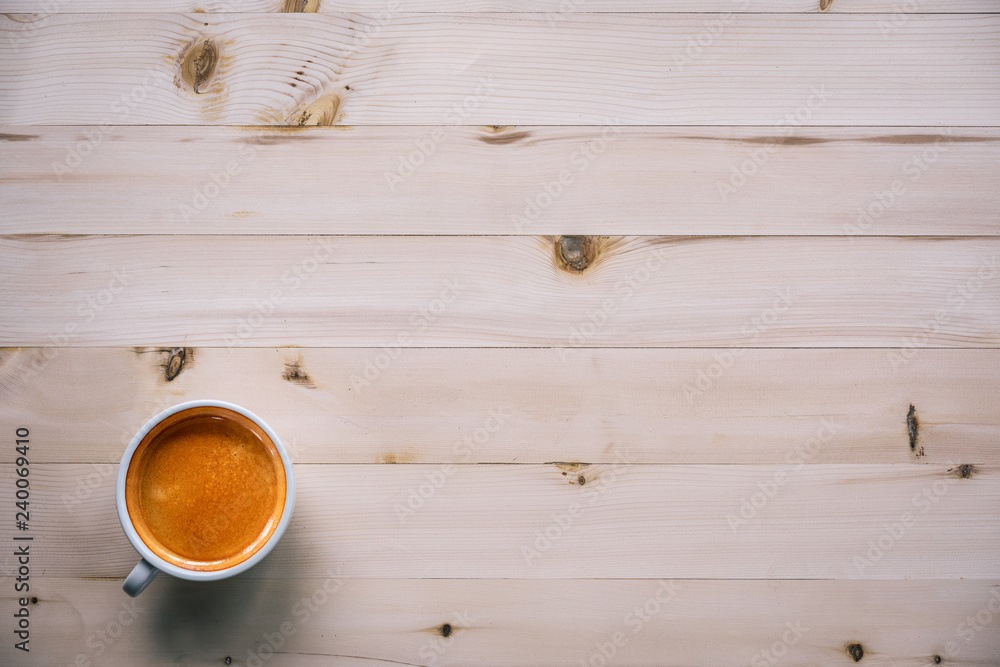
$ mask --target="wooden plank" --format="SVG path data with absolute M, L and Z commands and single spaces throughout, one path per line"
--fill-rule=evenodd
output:
M 40 236 L 5 237 L 0 243 L 0 311 L 10 314 L 0 322 L 0 344 L 5 346 L 210 345 L 276 345 L 421 347 L 540 346 L 564 348 L 560 355 L 582 347 L 906 347 L 995 347 L 1000 345 L 1000 282 L 996 263 L 1000 240 L 984 238 L 959 239 L 804 237 L 562 237 L 265 237 L 176 236 L 68 237 Z
M 927 581 L 772 581 L 526 580 L 236 579 L 198 586 L 161 576 L 137 601 L 124 598 L 118 581 L 41 578 L 32 589 L 40 601 L 31 608 L 32 656 L 39 664 L 68 665 L 81 655 L 100 665 L 174 664 L 215 666 L 232 657 L 233 664 L 302 665 L 490 665 L 537 664 L 575 666 L 601 663 L 603 653 L 613 653 L 610 665 L 766 665 L 768 656 L 778 664 L 853 664 L 845 646 L 860 642 L 866 662 L 923 667 L 940 655 L 943 664 L 988 665 L 1000 654 L 1000 634 L 974 620 L 981 611 L 1000 608 L 1000 582 L 995 580 Z M 5 641 L 0 654 L 11 660 L 13 648 Z M 446 623 L 450 637 L 439 634 Z
M 543 463 L 552 461 L 615 462 L 615 447 L 625 447 L 635 463 L 780 464 L 794 460 L 804 463 L 1000 463 L 996 441 L 1000 428 L 1000 350 L 750 349 L 730 357 L 710 349 L 579 349 L 564 358 L 548 349 L 405 349 L 394 359 L 380 349 L 248 349 L 190 348 L 172 355 L 170 349 L 40 348 L 6 351 L 0 358 L 0 422 L 8 431 L 25 426 L 46 444 L 31 457 L 36 462 L 117 463 L 131 436 L 156 412 L 189 399 L 215 397 L 242 404 L 266 419 L 283 439 L 297 463 Z M 908 406 L 915 405 L 916 442 L 909 447 Z
M 0 127 L 0 204 L 5 212 L 0 227 L 2 233 L 90 233 L 497 234 L 596 234 L 997 235 L 1000 228 L 1000 128 L 802 128 L 788 137 L 772 128 L 629 128 L 485 127 L 308 127 L 282 131 L 219 127 L 30 127 Z
M 552 14 L 554 22 L 566 15 L 581 13 L 675 12 L 738 13 L 748 12 L 833 13 L 887 13 L 896 16 L 895 21 L 903 21 L 908 14 L 925 13 L 990 13 L 999 11 L 995 0 L 924 0 L 905 2 L 898 0 L 839 0 L 822 3 L 818 0 L 463 0 L 338 0 L 334 2 L 327 0 L 159 0 L 136 3 L 123 0 L 75 0 L 71 4 L 53 0 L 41 3 L 24 0 L 1 0 L 0 13 L 34 13 L 40 10 L 50 13 L 145 13 L 156 12 L 241 13 L 278 12 L 333 13 L 356 12 L 390 15 L 410 13 L 498 12 L 539 13 Z
M 779 578 L 836 579 L 1000 578 L 1000 525 L 995 519 L 1000 496 L 1000 470 L 994 465 L 974 466 L 963 479 L 958 466 L 901 464 L 885 465 L 678 466 L 629 465 L 619 462 L 578 470 L 569 465 L 455 465 L 297 464 L 295 470 L 298 493 L 291 527 L 269 558 L 268 567 L 253 570 L 249 577 L 322 577 L 333 563 L 341 564 L 343 577 L 410 578 Z M 32 534 L 41 548 L 32 560 L 32 571 L 58 577 L 123 577 L 137 558 L 120 528 L 113 498 L 116 465 L 36 464 L 31 467 Z M 13 465 L 1 465 L 4 488 L 13 488 Z M 618 450 L 623 460 L 628 458 L 627 445 Z M 32 450 L 47 447 L 35 438 Z
M 31 124 L 428 124 L 524 125 L 539 124 L 827 125 L 1000 125 L 1000 17 L 993 15 L 904 15 L 898 27 L 884 25 L 893 15 L 846 15 L 740 14 L 714 24 L 703 14 L 642 15 L 584 14 L 571 16 L 555 30 L 543 14 L 409 14 L 386 18 L 371 15 L 272 16 L 200 14 L 14 15 L 0 22 L 0 124 Z

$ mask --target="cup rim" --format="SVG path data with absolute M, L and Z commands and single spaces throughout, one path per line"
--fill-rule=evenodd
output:
M 259 417 L 247 409 L 232 403 L 216 400 L 192 400 L 167 408 L 149 420 L 132 438 L 122 457 L 116 483 L 116 502 L 119 520 L 128 540 L 144 560 L 160 571 L 179 578 L 195 581 L 210 581 L 224 579 L 244 572 L 258 563 L 273 549 L 289 525 L 295 498 L 295 486 L 291 459 L 287 450 L 275 432 Z M 212 571 L 199 571 L 184 569 L 163 559 L 152 551 L 142 540 L 135 529 L 128 513 L 125 494 L 127 471 L 133 455 L 145 436 L 161 421 L 179 412 L 196 407 L 218 407 L 236 412 L 255 422 L 270 439 L 279 453 L 285 473 L 286 487 L 285 504 L 277 527 L 264 545 L 248 559 L 228 568 Z

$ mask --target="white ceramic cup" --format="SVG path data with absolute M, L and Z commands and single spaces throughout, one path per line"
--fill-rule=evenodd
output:
M 117 478 L 116 491 L 117 510 L 122 527 L 128 539 L 142 558 L 124 581 L 123 588 L 128 595 L 136 597 L 148 586 L 160 571 L 179 578 L 195 581 L 212 581 L 231 577 L 247 570 L 262 560 L 276 545 L 290 522 L 294 503 L 295 491 L 292 463 L 288 452 L 274 431 L 259 417 L 242 407 L 222 401 L 201 400 L 185 402 L 165 410 L 148 421 L 133 437 L 122 458 Z M 166 561 L 155 553 L 142 541 L 131 520 L 126 504 L 126 477 L 132 457 L 145 436 L 163 420 L 179 412 L 195 407 L 215 407 L 227 409 L 240 414 L 252 421 L 268 436 L 280 455 L 284 470 L 286 494 L 283 511 L 276 528 L 266 543 L 255 553 L 245 560 L 229 568 L 211 571 L 198 571 L 186 569 Z

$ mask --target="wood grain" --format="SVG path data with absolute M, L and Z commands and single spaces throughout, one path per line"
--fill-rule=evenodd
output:
M 771 127 L 626 128 L 493 127 L 311 127 L 277 130 L 219 127 L 13 127 L 0 127 L 0 202 L 4 210 L 0 232 L 15 233 L 362 234 L 599 234 L 994 235 L 1000 234 L 1000 130 L 989 128 L 802 128 L 788 137 Z
M 862 641 L 865 661 L 913 667 L 932 665 L 935 654 L 948 663 L 987 666 L 1000 654 L 1000 635 L 988 628 L 976 634 L 967 620 L 984 609 L 997 608 L 1000 585 L 996 580 L 926 581 L 673 581 L 619 580 L 467 580 L 333 579 L 253 580 L 245 577 L 197 586 L 161 575 L 137 602 L 124 599 L 118 581 L 42 579 L 37 586 L 38 604 L 31 608 L 32 618 L 45 631 L 31 655 L 45 665 L 71 664 L 80 654 L 101 665 L 218 665 L 231 656 L 234 664 L 245 665 L 263 648 L 266 665 L 484 665 L 541 664 L 580 667 L 621 631 L 623 638 L 610 664 L 664 666 L 767 664 L 764 653 L 781 641 L 790 624 L 799 630 L 777 664 L 852 664 L 844 645 Z M 0 656 L 11 657 L 11 646 L 3 643 Z M 446 623 L 452 628 L 447 640 L 439 632 Z M 272 640 L 281 650 L 268 655 Z
M 991 14 L 905 15 L 898 26 L 885 23 L 892 15 L 740 14 L 714 25 L 704 14 L 638 15 L 576 14 L 554 29 L 543 14 L 448 14 L 279 16 L 201 14 L 141 14 L 11 15 L 0 20 L 0 124 L 232 124 L 295 125 L 300 123 L 525 125 L 534 124 L 829 125 L 1000 125 L 1000 17 Z M 202 71 L 191 69 L 206 41 L 216 50 L 216 58 L 201 61 Z
M 805 463 L 999 463 L 996 435 L 1000 430 L 1000 350 L 825 350 L 749 349 L 731 358 L 703 349 L 578 349 L 563 360 L 550 349 L 405 349 L 394 359 L 380 349 L 251 349 L 187 348 L 179 372 L 167 381 L 171 349 L 39 348 L 6 351 L 0 359 L 0 427 L 10 431 L 24 425 L 46 443 L 31 458 L 35 462 L 117 463 L 133 434 L 160 410 L 188 400 L 217 397 L 243 405 L 264 418 L 278 432 L 297 463 L 544 463 L 554 461 L 614 463 L 619 446 L 637 463 L 781 464 L 793 460 Z M 909 405 L 915 405 L 916 441 L 910 448 L 907 419 Z
M 563 348 L 562 356 L 579 347 L 905 347 L 995 347 L 1000 345 L 1000 286 L 996 263 L 1000 240 L 972 239 L 745 237 L 593 237 L 581 249 L 575 241 L 536 237 L 231 237 L 209 236 L 65 237 L 43 235 L 7 237 L 0 241 L 0 311 L 12 314 L 0 323 L 0 344 L 7 346 L 210 345 L 285 345 L 368 347 L 472 346 L 539 346 Z
M 53 13 L 123 13 L 176 12 L 239 13 L 276 12 L 335 13 L 350 12 L 400 14 L 419 12 L 447 13 L 460 12 L 507 12 L 552 14 L 553 23 L 568 14 L 600 12 L 697 12 L 716 13 L 769 12 L 811 13 L 820 11 L 820 0 L 449 0 L 336 0 L 158 0 L 138 3 L 121 0 L 75 0 L 71 3 L 51 0 L 42 4 L 42 10 Z M 830 13 L 885 13 L 902 16 L 918 13 L 991 13 L 999 11 L 995 0 L 921 0 L 917 2 L 902 2 L 898 0 L 837 0 L 821 10 Z M 32 13 L 39 11 L 39 3 L 26 0 L 1 0 L 0 13 Z
M 692 578 L 921 579 L 1000 578 L 1000 524 L 994 520 L 1000 497 L 1000 470 L 994 465 L 977 466 L 963 479 L 957 466 L 890 465 L 672 466 L 616 463 L 579 470 L 558 465 L 295 465 L 297 500 L 290 528 L 263 566 L 247 571 L 248 578 L 324 577 L 330 567 L 341 566 L 344 578 Z M 31 566 L 48 577 L 124 577 L 138 558 L 120 528 L 114 501 L 115 465 L 41 464 L 31 464 L 33 535 L 39 547 Z M 0 466 L 6 488 L 12 488 L 13 465 Z M 617 451 L 627 461 L 627 445 Z M 33 448 L 46 446 L 35 437 Z
M 1000 523 L 1000 282 L 997 271 L 1000 218 L 1000 7 L 995 0 L 412 0 L 307 0 L 308 16 L 270 15 L 298 4 L 284 0 L 0 1 L 0 342 L 0 372 L 0 430 L 30 427 L 30 531 L 0 522 L 0 542 L 30 545 L 31 664 L 60 665 L 605 665 L 855 664 L 909 665 L 995 665 L 1000 654 Z M 137 557 L 120 528 L 113 499 L 117 462 L 132 434 L 156 411 L 196 397 L 230 399 L 263 415 L 291 449 L 299 489 L 293 523 L 272 556 L 243 576 L 204 586 L 162 576 L 135 602 L 120 587 Z M 23 565 L 11 548 L 0 554 L 0 578 L 9 581 Z M 17 473 L 10 455 L 0 457 L 0 489 L 13 489 Z M 0 644 L 0 665 L 25 662 L 9 640 Z M 5 589 L 5 614 L 21 607 L 18 593 Z

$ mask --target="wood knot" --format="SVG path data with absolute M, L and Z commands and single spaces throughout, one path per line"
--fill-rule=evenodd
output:
M 858 643 L 854 643 L 847 646 L 847 651 L 850 656 L 855 662 L 859 662 L 863 658 L 864 654 L 863 646 Z
M 286 361 L 284 365 L 284 370 L 281 377 L 286 381 L 302 386 L 309 389 L 315 389 L 316 386 L 312 379 L 303 367 L 301 359 L 294 359 L 296 360 Z
M 318 11 L 320 0 L 285 0 L 283 8 L 283 13 L 314 13 Z
M 970 479 L 977 471 L 975 466 L 971 464 L 963 464 L 949 470 L 955 473 L 960 479 Z
M 439 631 L 442 636 L 447 637 L 451 635 L 454 628 L 448 623 L 444 623 L 441 627 Z
M 591 236 L 560 236 L 555 244 L 557 264 L 565 270 L 577 273 L 582 273 L 592 264 L 596 254 L 596 244 Z
M 506 132 L 509 128 L 505 126 L 492 126 L 492 131 L 488 130 L 486 134 L 479 135 L 478 138 L 482 142 L 493 145 L 506 145 L 518 142 L 531 137 L 530 131 L 516 131 Z
M 906 419 L 909 441 L 910 450 L 918 457 L 922 457 L 924 453 L 923 448 L 917 449 L 919 434 L 919 421 L 915 413 L 915 406 L 910 403 Z
M 932 655 L 932 660 L 933 664 L 940 664 L 942 663 L 942 659 L 940 655 L 934 655 L 933 657 Z
M 833 0 L 819 0 L 819 11 L 823 12 L 827 11 L 832 4 Z
M 335 124 L 337 120 L 341 102 L 340 98 L 333 96 L 321 98 L 309 105 L 300 113 L 293 116 L 290 123 L 301 127 L 312 126 L 330 126 Z
M 201 94 L 200 88 L 208 82 L 215 72 L 219 59 L 218 49 L 211 40 L 206 39 L 200 42 L 196 42 L 187 52 L 182 60 L 181 71 L 182 78 L 190 85 L 196 94 Z
M 164 366 L 165 372 L 165 379 L 169 382 L 174 380 L 182 371 L 187 357 L 187 352 L 186 348 L 173 348 L 170 353 Z
M 554 465 L 563 471 L 563 476 L 566 476 L 570 473 L 574 473 L 584 469 L 590 465 L 589 463 L 584 463 L 577 461 L 569 462 L 552 461 L 544 463 L 547 465 Z

